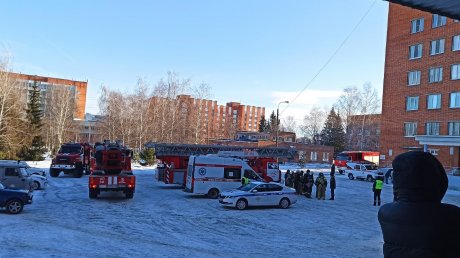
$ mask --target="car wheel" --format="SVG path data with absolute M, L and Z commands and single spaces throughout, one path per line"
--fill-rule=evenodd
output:
M 216 188 L 213 188 L 209 190 L 207 196 L 212 199 L 214 199 L 218 198 L 219 192 Z
M 354 180 L 354 177 L 352 173 L 350 173 L 349 172 L 348 177 L 350 180 Z
M 129 190 L 125 192 L 125 197 L 128 199 L 132 199 L 134 195 L 134 192 L 131 190 Z
M 73 173 L 74 177 L 79 178 L 81 178 L 83 175 L 83 168 L 79 168 L 73 171 L 75 172 Z
M 5 207 L 6 207 L 7 212 L 10 214 L 16 214 L 20 213 L 23 209 L 23 205 L 24 206 L 22 202 L 18 200 L 14 199 L 9 201 L 8 202 Z
M 40 183 L 38 181 L 33 181 L 31 184 L 32 191 L 33 189 L 34 191 L 40 189 Z
M 288 198 L 282 198 L 280 201 L 279 206 L 280 208 L 285 209 L 289 207 L 290 206 L 290 202 Z
M 50 176 L 53 177 L 58 177 L 60 173 L 61 172 L 55 169 L 50 168 Z
M 244 199 L 239 199 L 236 204 L 236 208 L 239 210 L 243 210 L 247 208 L 248 205 L 246 200 Z
M 370 175 L 367 176 L 367 181 L 372 182 L 373 181 L 373 177 Z
M 99 193 L 98 194 L 98 190 L 90 189 L 89 192 L 89 198 L 92 199 L 97 198 Z

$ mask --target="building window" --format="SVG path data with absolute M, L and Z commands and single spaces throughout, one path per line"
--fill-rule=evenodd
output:
M 428 95 L 427 102 L 427 108 L 430 109 L 440 109 L 441 107 L 441 94 L 435 94 L 431 95 Z
M 439 149 L 428 149 L 428 152 L 434 156 L 437 156 L 438 154 Z
M 411 33 L 415 33 L 420 32 L 424 30 L 424 19 L 422 18 L 414 20 L 411 21 Z
M 431 51 L 430 53 L 431 55 L 435 55 L 444 53 L 444 51 L 445 39 L 439 39 L 437 40 L 431 41 Z
M 419 97 L 417 96 L 413 97 L 407 97 L 406 110 L 409 111 L 414 110 L 418 110 L 418 103 Z
M 452 64 L 451 73 L 451 78 L 452 80 L 456 80 L 460 79 L 460 64 L 454 64 L 453 66 Z
M 448 122 L 448 134 L 452 136 L 460 136 L 460 122 Z
M 429 81 L 430 83 L 441 82 L 442 80 L 442 67 L 433 67 L 435 68 L 430 68 L 429 73 Z
M 418 85 L 420 84 L 421 72 L 422 71 L 410 71 L 408 74 L 408 84 L 409 86 Z
M 323 160 L 324 162 L 328 162 L 329 160 L 329 153 L 323 153 Z
M 450 106 L 448 107 L 453 108 L 460 108 L 460 92 L 454 92 L 450 94 Z
M 414 59 L 421 58 L 422 56 L 423 45 L 422 44 L 418 44 L 416 45 L 410 46 L 410 59 Z
M 317 159 L 317 152 L 311 152 L 311 159 L 312 161 L 316 161 Z
M 427 122 L 426 125 L 426 135 L 439 135 L 440 123 L 438 122 Z
M 454 36 L 453 39 L 452 47 L 452 51 L 456 51 L 460 50 L 460 35 L 456 35 L 458 36 Z
M 417 128 L 417 124 L 414 122 L 406 122 L 408 123 L 404 123 L 404 136 L 408 137 L 412 137 L 416 135 Z
M 432 28 L 436 28 L 439 27 L 444 26 L 446 25 L 446 21 L 447 21 L 445 16 L 437 15 L 438 14 L 433 14 L 432 19 L 433 17 Z

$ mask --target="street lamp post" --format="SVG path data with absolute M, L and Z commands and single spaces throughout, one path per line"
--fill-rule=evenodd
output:
M 285 104 L 289 104 L 289 101 L 281 101 L 283 102 L 279 102 L 277 107 L 276 122 L 277 123 L 276 130 L 276 147 L 278 147 L 278 142 L 279 126 L 279 105 L 285 103 Z

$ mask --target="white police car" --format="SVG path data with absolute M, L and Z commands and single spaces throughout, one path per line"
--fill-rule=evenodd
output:
M 223 191 L 219 196 L 219 202 L 224 205 L 227 206 L 235 207 L 240 210 L 246 209 L 249 206 L 278 206 L 284 209 L 297 202 L 297 197 L 294 189 L 276 183 L 254 182 L 250 182 L 250 183 L 233 190 L 227 191 Z

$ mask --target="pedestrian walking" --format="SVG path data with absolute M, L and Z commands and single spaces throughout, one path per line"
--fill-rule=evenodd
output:
M 317 188 L 316 195 L 317 199 L 321 200 L 325 200 L 326 191 L 327 183 L 327 179 L 325 178 L 323 173 L 321 172 L 315 182 L 315 184 Z
M 381 193 L 383 186 L 383 179 L 381 176 L 377 176 L 377 177 L 373 184 L 374 200 L 373 206 L 374 205 L 375 207 L 377 202 L 378 206 L 380 206 L 381 202 Z
M 334 200 L 335 196 L 336 181 L 335 177 L 335 173 L 332 173 L 331 171 L 330 178 L 330 182 L 331 198 L 328 200 Z

